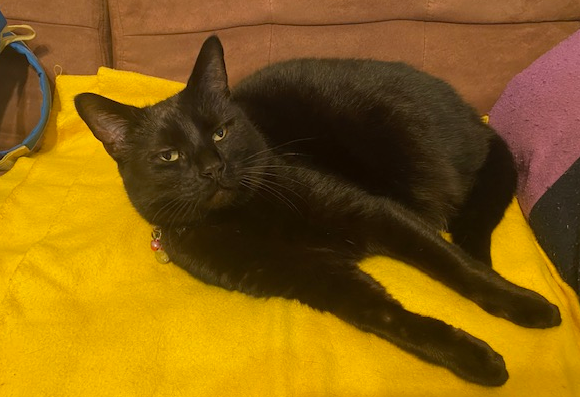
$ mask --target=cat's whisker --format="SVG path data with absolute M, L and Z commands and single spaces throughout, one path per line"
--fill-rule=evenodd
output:
M 257 193 L 259 195 L 263 198 L 271 202 L 269 198 L 263 195 L 258 187 L 255 183 L 248 180 L 242 180 L 241 179 L 240 184 L 253 192 Z
M 275 186 L 268 185 L 264 179 L 261 180 L 250 176 L 244 176 L 244 179 L 252 181 L 256 184 L 256 187 L 261 189 L 269 193 L 273 196 L 279 199 L 279 201 L 283 203 L 287 206 L 292 210 L 296 211 L 297 214 L 302 215 L 302 213 L 294 203 L 291 199 L 278 190 L 277 190 Z M 277 184 L 279 187 L 285 187 L 282 185 Z
M 265 149 L 257 152 L 244 159 L 240 161 L 245 161 L 249 159 L 253 158 L 263 153 L 268 152 L 272 152 L 277 149 L 284 146 L 303 141 L 308 141 L 317 139 L 314 137 L 309 137 L 307 138 L 301 138 L 293 140 L 280 144 L 276 146 Z
M 302 138 L 294 139 L 290 141 L 282 143 L 278 145 L 269 147 L 263 150 L 261 150 L 244 159 L 245 160 L 246 160 L 259 155 L 265 152 L 271 152 L 284 146 L 293 144 L 294 143 L 306 141 L 311 141 L 317 139 L 314 137 L 311 137 L 307 138 Z
M 250 180 L 244 179 L 240 180 L 240 182 L 241 185 L 247 188 L 253 192 L 260 194 L 260 196 L 264 197 L 260 192 L 258 187 L 256 183 Z
M 262 194 L 261 189 L 254 183 L 247 180 L 242 180 L 244 181 L 240 181 L 240 184 L 244 186 L 250 190 L 254 192 L 264 199 L 273 204 L 275 204 L 273 200 L 271 199 L 270 195 L 266 195 Z
M 182 201 L 176 201 L 168 210 L 168 216 L 165 222 L 164 220 L 164 223 L 166 223 L 171 227 L 173 223 L 173 218 L 175 214 L 176 209 L 180 208 L 183 203 Z
M 280 175 L 275 173 L 269 172 L 259 171 L 255 171 L 249 170 L 251 171 L 246 171 L 246 174 L 255 175 L 261 175 L 270 176 L 278 178 L 281 178 L 308 188 L 311 187 L 297 180 L 284 175 Z M 281 185 L 280 186 L 290 190 L 295 193 L 291 188 Z
M 252 159 L 248 161 L 243 161 L 245 160 L 240 161 L 241 164 L 246 165 L 253 165 L 261 162 L 265 162 L 273 160 L 277 160 L 280 159 L 284 157 L 311 157 L 311 155 L 295 152 L 297 153 L 282 153 L 278 154 L 274 153 L 265 157 L 260 157 Z M 268 164 L 263 164 L 266 165 Z
M 155 224 L 158 215 L 161 215 L 162 211 L 166 210 L 169 208 L 173 207 L 175 204 L 176 203 L 180 201 L 180 198 L 178 197 L 170 200 L 166 203 L 160 208 L 159 208 L 155 214 L 152 218 L 152 220 Z
M 308 206 L 308 203 L 306 199 L 305 199 L 299 194 L 294 190 L 284 185 L 270 180 L 266 180 L 266 184 L 275 185 L 273 186 L 269 186 L 273 188 L 275 186 L 282 188 L 286 190 L 298 198 L 304 203 Z M 279 193 L 283 193 L 279 191 L 278 189 Z
M 281 183 L 275 181 L 270 178 L 260 178 L 260 176 L 270 176 L 274 178 L 281 178 L 285 180 L 299 184 L 303 186 L 308 187 L 308 186 L 298 181 L 284 175 L 280 175 L 275 173 L 262 171 L 247 171 L 245 176 L 250 176 L 260 181 L 261 183 L 268 184 L 283 188 L 290 191 L 295 194 L 298 195 L 292 188 Z
M 195 212 L 198 207 L 198 203 L 199 204 L 201 200 L 198 198 L 195 202 L 195 204 L 191 212 L 192 216 L 195 217 Z M 200 219 L 201 217 L 201 212 L 200 210 Z
M 194 202 L 195 201 L 189 201 L 187 205 L 185 206 L 182 214 L 179 215 L 182 217 L 187 217 L 191 210 L 192 206 L 195 206 Z M 195 202 L 196 204 L 197 202 L 197 201 Z
M 191 214 L 192 218 L 195 218 L 195 211 L 199 202 L 199 200 L 194 201 L 191 201 L 186 212 L 186 214 Z
M 257 164 L 253 163 L 255 164 L 244 164 L 244 168 L 250 169 L 253 168 L 272 168 L 270 167 L 297 168 L 295 169 L 304 168 L 303 166 L 290 165 L 283 163 L 270 164 L 266 163 L 262 164 Z
M 265 165 L 261 165 L 245 167 L 244 166 L 243 170 L 264 169 L 290 169 L 301 170 L 305 168 L 300 166 L 282 165 L 267 164 Z
M 175 202 L 171 207 L 166 210 L 169 215 L 167 222 L 170 225 L 174 225 L 172 224 L 176 221 L 180 214 L 178 213 L 182 211 L 182 210 L 184 206 L 188 205 L 191 201 L 189 200 L 185 200 L 181 198 Z
M 282 157 L 299 156 L 307 157 L 311 157 L 312 155 L 307 154 L 298 152 L 289 152 L 279 153 L 273 152 L 267 155 L 269 157 L 262 157 L 251 159 L 250 160 L 252 161 L 248 161 L 248 159 L 240 160 L 240 162 L 247 162 L 249 163 L 266 159 L 273 159 Z M 255 156 L 250 156 L 253 157 Z
M 174 212 L 170 219 L 169 223 L 170 227 L 173 227 L 178 220 L 186 213 L 182 212 L 188 207 L 191 202 L 186 201 L 182 201 L 181 203 Z

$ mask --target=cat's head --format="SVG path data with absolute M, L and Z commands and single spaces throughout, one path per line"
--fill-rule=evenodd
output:
M 254 175 L 250 169 L 267 150 L 266 144 L 239 107 L 231 101 L 221 43 L 216 36 L 211 36 L 203 45 L 185 89 L 173 97 L 149 107 L 139 108 L 119 103 L 95 94 L 86 93 L 78 95 L 75 99 L 76 110 L 97 138 L 101 141 L 109 155 L 116 161 L 127 192 L 134 206 L 146 220 L 156 225 L 186 224 L 212 211 L 237 205 L 250 199 L 253 190 L 246 188 Z

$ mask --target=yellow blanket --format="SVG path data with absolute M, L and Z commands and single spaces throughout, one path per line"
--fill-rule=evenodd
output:
M 512 205 L 493 237 L 493 257 L 496 268 L 508 279 L 539 292 L 562 309 L 562 326 L 547 330 L 529 330 L 491 316 L 472 303 L 405 264 L 385 258 L 372 258 L 360 265 L 387 286 L 388 290 L 411 310 L 445 320 L 488 342 L 505 360 L 511 377 L 502 388 L 487 388 L 467 383 L 442 368 L 428 364 L 372 335 L 361 332 L 328 314 L 318 313 L 295 302 L 280 299 L 260 300 L 204 285 L 175 266 L 158 264 L 149 248 L 151 227 L 134 212 L 125 194 L 114 163 L 75 113 L 72 98 L 79 92 L 92 91 L 139 107 L 167 97 L 182 88 L 181 84 L 125 72 L 101 69 L 98 75 L 86 77 L 63 76 L 58 79 L 55 106 L 42 151 L 31 158 L 22 158 L 0 181 L 0 396 L 375 396 L 580 396 L 580 306 L 572 291 L 561 280 L 536 245 L 516 203 Z

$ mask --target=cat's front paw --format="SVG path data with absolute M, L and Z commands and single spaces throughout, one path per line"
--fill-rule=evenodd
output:
M 560 325 L 561 323 L 561 318 L 559 308 L 555 305 L 551 303 L 539 294 L 533 293 L 535 297 L 527 297 L 518 299 L 515 305 L 515 310 L 508 319 L 514 323 L 521 326 L 531 328 L 548 328 Z
M 487 307 L 483 307 L 490 313 L 508 320 L 518 325 L 529 328 L 550 328 L 561 324 L 561 318 L 559 308 L 534 291 L 518 288 L 518 291 L 511 291 L 507 292 L 501 297 Z
M 448 367 L 461 377 L 469 381 L 486 386 L 501 386 L 507 381 L 509 377 L 503 357 L 492 349 L 488 344 L 460 330 L 455 330 L 460 337 L 460 342 L 455 345 L 449 352 L 453 355 L 453 364 Z

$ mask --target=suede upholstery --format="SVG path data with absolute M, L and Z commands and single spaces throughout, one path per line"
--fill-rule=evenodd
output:
M 360 57 L 404 61 L 450 81 L 481 113 L 488 111 L 511 78 L 556 44 L 580 28 L 580 3 L 576 0 L 555 0 L 539 2 L 532 0 L 420 0 L 405 1 L 391 0 L 246 0 L 199 1 L 171 0 L 161 2 L 153 0 L 5 0 L 0 4 L 9 24 L 26 23 L 34 27 L 39 35 L 30 44 L 51 77 L 57 74 L 95 74 L 99 65 L 133 71 L 180 81 L 186 81 L 202 41 L 211 33 L 217 32 L 224 43 L 230 82 L 234 83 L 257 68 L 279 60 L 307 56 Z M 27 74 L 8 70 L 23 64 L 24 59 L 6 50 L 0 57 L 1 84 L 0 93 L 0 149 L 9 148 L 22 139 L 38 120 L 40 98 L 37 78 L 32 70 Z

